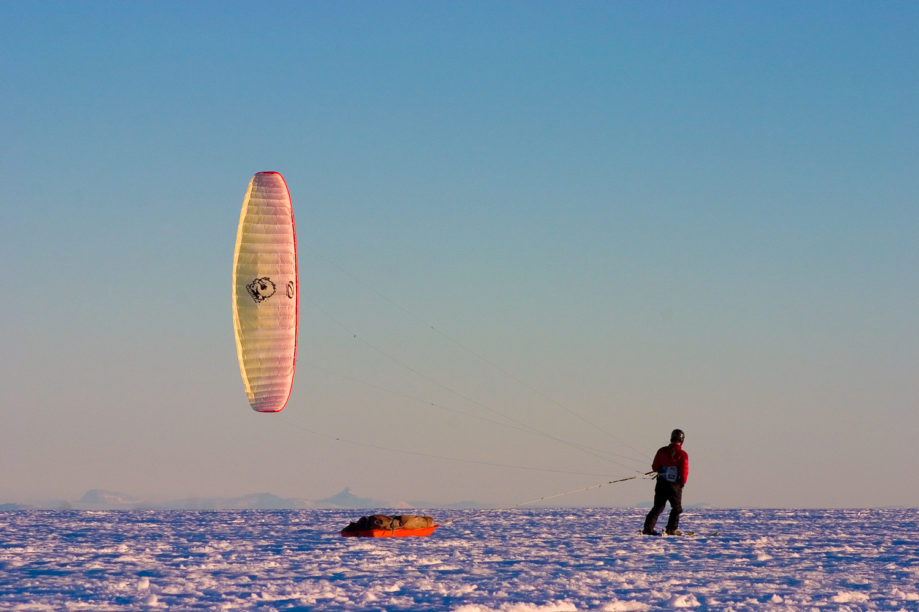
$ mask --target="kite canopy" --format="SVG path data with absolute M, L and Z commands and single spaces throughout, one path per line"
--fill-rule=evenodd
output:
M 293 383 L 296 358 L 298 322 L 298 277 L 295 227 L 289 190 L 283 176 L 277 172 L 258 172 L 250 181 L 242 207 L 235 246 L 233 276 L 233 314 L 237 353 L 245 390 L 252 408 L 260 412 L 280 412 L 287 403 Z

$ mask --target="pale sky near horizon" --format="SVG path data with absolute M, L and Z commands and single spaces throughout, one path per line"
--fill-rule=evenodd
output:
M 915 481 L 919 347 L 919 4 L 839 2 L 647 3 L 619 2 L 87 2 L 0 2 L 0 176 L 3 182 L 0 255 L 10 287 L 0 305 L 3 338 L 0 503 L 79 498 L 88 488 L 116 490 L 153 500 L 263 492 L 317 499 L 348 487 L 359 496 L 395 500 L 512 504 L 642 472 L 674 426 L 684 428 L 692 468 L 683 502 L 733 507 L 919 506 Z M 297 222 L 301 297 L 298 368 L 290 403 L 278 416 L 253 413 L 244 395 L 233 342 L 230 275 L 240 205 L 251 175 L 278 170 L 288 181 Z M 578 505 L 625 505 L 651 500 L 652 484 L 634 480 L 556 500 Z

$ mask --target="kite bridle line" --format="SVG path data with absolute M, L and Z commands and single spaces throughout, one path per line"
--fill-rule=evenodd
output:
M 598 483 L 585 487 L 544 496 L 521 502 L 509 507 L 485 509 L 480 509 L 462 517 L 456 517 L 442 522 L 441 525 L 446 525 L 458 521 L 467 519 L 478 514 L 492 513 L 508 509 L 513 509 L 555 498 L 588 491 L 609 485 L 638 479 L 655 478 L 657 474 L 654 471 L 627 477 Z
M 300 250 L 308 250 L 311 255 L 327 263 L 339 272 L 367 290 L 394 309 L 471 356 L 538 397 L 603 434 L 617 445 L 630 451 L 632 456 L 602 451 L 566 440 L 514 418 L 506 413 L 466 395 L 422 373 L 382 348 L 371 343 L 336 318 L 314 300 L 310 300 L 313 306 L 358 341 L 397 365 L 430 382 L 456 396 L 530 432 L 578 450 L 594 457 L 625 467 L 610 455 L 633 461 L 639 457 L 644 464 L 644 452 L 591 419 L 550 395 L 525 379 L 471 348 L 427 319 L 390 297 L 334 259 L 308 246 L 303 246 Z
M 493 418 L 484 418 L 489 421 L 549 440 L 576 450 L 591 457 L 628 469 L 622 460 L 626 460 L 633 463 L 644 463 L 646 459 L 639 459 L 637 454 L 629 456 L 601 450 L 560 437 L 546 430 L 535 427 L 521 419 L 512 416 L 500 410 L 426 374 L 382 347 L 369 341 L 314 300 L 307 298 L 305 301 L 342 330 L 356 342 L 375 352 L 396 366 L 456 397 L 466 403 L 489 412 Z M 448 408 L 442 403 L 424 400 L 425 404 L 441 409 L 454 411 L 462 414 L 464 411 Z M 377 386 L 347 375 L 354 381 L 373 387 Z
M 513 464 L 475 459 L 465 458 L 384 446 L 379 444 L 351 439 L 335 434 L 331 434 L 312 429 L 295 422 L 288 422 L 290 427 L 312 435 L 345 444 L 391 453 L 439 460 L 460 463 L 538 472 L 570 475 L 591 476 L 598 476 L 603 474 L 599 473 L 534 466 L 530 464 Z

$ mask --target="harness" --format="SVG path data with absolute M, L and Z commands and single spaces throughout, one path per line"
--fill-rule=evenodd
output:
M 668 482 L 674 483 L 679 481 L 679 468 L 676 466 L 662 466 L 659 471 L 659 478 L 660 478 Z

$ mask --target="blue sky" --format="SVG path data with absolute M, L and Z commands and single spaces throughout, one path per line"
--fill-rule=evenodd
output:
M 0 305 L 4 428 L 0 428 L 0 502 L 78 497 L 89 488 L 115 489 L 149 499 L 268 492 L 319 499 L 348 486 L 361 495 L 397 500 L 518 502 L 642 471 L 674 426 L 686 429 L 692 470 L 685 500 L 727 506 L 919 506 L 916 490 L 903 486 L 903 469 L 914 464 L 917 415 L 919 216 L 919 9 L 914 3 L 519 3 L 229 3 L 0 3 L 0 176 L 4 184 L 0 254 L 13 288 Z M 301 291 L 299 368 L 290 404 L 280 415 L 254 414 L 244 398 L 233 345 L 230 276 L 238 211 L 250 176 L 261 170 L 281 171 L 290 186 L 297 221 Z M 650 498 L 649 482 L 633 482 L 564 499 L 575 504 L 630 504 Z

